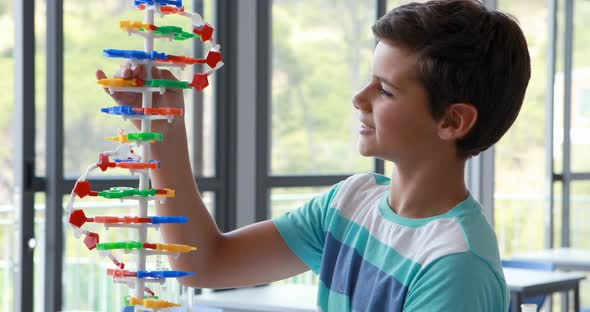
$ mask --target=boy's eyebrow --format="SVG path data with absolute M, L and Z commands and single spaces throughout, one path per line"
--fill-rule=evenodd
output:
M 384 78 L 380 76 L 376 75 L 373 76 L 379 81 L 379 82 L 387 85 L 392 87 L 397 90 L 399 90 L 399 88 L 391 82 Z

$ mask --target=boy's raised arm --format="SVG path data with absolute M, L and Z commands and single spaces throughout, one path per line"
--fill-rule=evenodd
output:
M 194 181 L 189 160 L 185 126 L 181 123 L 174 123 L 163 142 L 152 145 L 152 158 L 161 160 L 161 169 L 152 174 L 153 188 L 166 187 L 175 189 L 176 196 L 157 206 L 157 213 L 161 215 L 183 215 L 188 217 L 188 224 L 162 225 L 161 230 L 165 241 L 191 245 L 199 248 L 197 251 L 182 255 L 176 259 L 170 258 L 171 265 L 177 270 L 196 272 L 194 277 L 181 279 L 182 283 L 188 286 L 210 288 L 227 288 L 263 284 L 289 277 L 308 270 L 307 266 L 297 258 L 284 242 L 272 221 L 260 222 L 226 234 L 221 233 L 204 205 Z
M 187 286 L 207 288 L 229 288 L 267 283 L 285 278 L 310 270 L 287 246 L 272 221 L 260 222 L 226 234 L 221 233 L 205 206 L 196 186 L 190 165 L 185 124 L 181 117 L 169 124 L 165 120 L 152 123 L 152 130 L 163 133 L 164 140 L 151 145 L 151 159 L 160 160 L 161 168 L 151 172 L 152 188 L 170 188 L 175 190 L 175 197 L 168 198 L 164 204 L 157 204 L 157 214 L 166 215 L 187 216 L 189 221 L 185 224 L 161 224 L 161 231 L 164 241 L 195 246 L 199 250 L 181 255 L 176 259 L 169 257 L 171 265 L 176 270 L 195 272 L 195 276 L 178 280 Z M 182 91 L 168 90 L 162 95 L 154 94 L 153 107 L 179 107 L 185 109 Z M 128 63 L 123 63 L 120 70 L 115 73 L 114 77 L 127 79 L 136 78 L 146 79 L 142 66 L 132 66 Z M 141 97 L 133 93 L 122 92 L 111 95 L 119 105 L 141 106 Z M 176 79 L 169 71 L 153 68 L 152 73 L 153 78 Z M 96 75 L 98 79 L 107 78 L 103 71 L 97 71 Z

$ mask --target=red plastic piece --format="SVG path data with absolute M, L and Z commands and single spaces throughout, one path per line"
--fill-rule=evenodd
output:
M 158 165 L 156 162 L 148 163 L 143 163 L 127 162 L 123 162 L 121 163 L 117 163 L 116 166 L 120 168 L 131 169 L 151 169 L 155 170 L 158 169 Z
M 139 110 L 145 114 L 146 115 L 167 115 L 180 116 L 182 113 L 182 109 L 180 108 L 166 107 L 162 107 L 160 108 L 140 108 Z M 136 108 L 132 110 L 136 111 Z
M 152 290 L 147 287 L 145 287 L 145 291 L 151 296 L 153 296 L 151 297 L 155 296 L 155 294 Z
M 87 218 L 84 213 L 82 209 L 78 209 L 73 211 L 69 218 L 69 223 L 78 227 L 79 229 L 86 221 L 87 223 Z
M 103 172 L 107 170 L 107 168 L 114 168 L 116 165 L 116 163 L 112 162 L 110 162 L 109 156 L 102 153 L 100 153 L 99 156 L 99 160 L 97 163 L 97 165 Z
M 202 73 L 198 73 L 200 74 L 195 74 L 192 81 L 189 85 L 193 86 L 193 87 L 199 91 L 201 91 L 206 88 L 209 84 L 207 75 Z
M 92 232 L 85 236 L 84 243 L 87 247 L 90 250 L 94 249 L 99 242 L 99 235 L 96 233 Z
M 156 189 L 156 194 L 164 195 L 167 194 L 167 191 L 163 189 Z
M 157 245 L 156 244 L 148 243 L 143 243 L 143 247 L 149 249 L 156 249 L 157 247 Z
M 91 195 L 90 184 L 88 181 L 77 181 L 74 188 L 74 193 L 80 197 L 81 198 L 82 198 L 88 195 L 92 196 L 94 195 Z
M 105 216 L 96 216 L 95 218 L 95 222 L 98 223 L 104 223 L 109 224 L 116 223 L 120 223 L 120 219 L 119 217 Z
M 167 55 L 167 60 L 159 59 L 158 58 L 158 62 L 170 63 L 177 64 L 186 64 L 191 65 L 197 63 L 203 63 L 206 61 L 203 59 L 198 59 L 190 57 L 182 56 L 171 55 Z
M 125 265 L 124 263 L 116 261 L 116 263 L 115 263 L 120 269 L 124 269 Z
M 126 223 L 124 224 L 141 223 L 151 223 L 151 218 L 147 217 L 135 217 L 127 216 L 123 217 L 105 216 L 98 216 L 94 218 L 96 223 L 113 224 Z
M 200 29 L 196 27 L 193 28 L 193 33 L 200 35 L 201 41 L 203 42 L 207 41 L 211 39 L 214 31 L 214 29 L 211 25 L 207 23 L 208 24 L 204 24 Z
M 221 52 L 217 51 L 209 51 L 206 57 L 206 64 L 211 68 L 215 68 L 218 63 L 222 60 L 222 56 Z
M 145 85 L 145 80 L 141 79 L 137 79 L 136 77 L 135 81 L 136 79 L 136 85 L 139 87 L 141 87 Z

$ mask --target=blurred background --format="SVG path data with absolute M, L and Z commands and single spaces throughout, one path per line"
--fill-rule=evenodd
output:
M 350 98 L 368 80 L 374 40 L 369 27 L 386 11 L 410 1 L 296 0 L 254 1 L 184 0 L 186 11 L 198 11 L 215 27 L 226 65 L 212 79 L 212 87 L 201 93 L 185 92 L 186 114 L 193 171 L 211 213 L 224 231 L 281 214 L 298 206 L 353 173 L 372 171 L 389 175 L 392 165 L 358 155 L 356 147 L 358 120 Z M 132 1 L 110 0 L 97 1 L 53 0 L 20 1 L 6 0 L 0 1 L 0 72 L 0 138 L 0 267 L 1 311 L 120 311 L 123 302 L 119 300 L 129 292 L 124 285 L 113 285 L 104 272 L 109 263 L 75 239 L 61 210 L 75 181 L 100 152 L 114 147 L 102 137 L 115 135 L 118 128 L 132 129 L 128 121 L 98 113 L 100 108 L 114 103 L 96 84 L 94 74 L 97 68 L 112 74 L 119 66 L 119 61 L 102 57 L 102 49 L 142 49 L 142 40 L 119 30 L 118 20 L 139 20 L 144 15 L 133 8 Z M 519 119 L 499 143 L 470 164 L 468 179 L 497 233 L 502 257 L 560 247 L 590 250 L 590 59 L 584 56 L 590 54 L 590 0 L 485 0 L 485 5 L 516 16 L 528 40 L 533 72 Z M 123 215 L 134 203 L 86 199 L 79 204 L 94 215 Z M 158 40 L 155 50 L 181 55 L 202 55 L 210 46 L 196 42 L 171 42 Z M 112 170 L 90 178 L 99 180 L 102 186 L 136 185 L 136 180 Z M 159 289 L 162 298 L 177 298 L 186 292 L 174 281 Z M 277 283 L 314 285 L 318 280 L 309 272 Z M 180 16 L 157 17 L 156 24 L 191 26 Z M 590 306 L 590 285 L 582 283 L 582 305 Z M 174 71 L 178 77 L 188 79 L 197 68 Z M 110 230 L 107 237 L 112 239 L 129 236 L 123 230 Z M 167 258 L 151 260 L 153 267 L 166 268 Z M 160 241 L 159 232 L 152 232 L 152 241 Z

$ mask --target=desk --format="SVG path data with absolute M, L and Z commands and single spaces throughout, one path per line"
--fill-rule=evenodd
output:
M 524 298 L 545 295 L 550 295 L 557 292 L 566 292 L 573 291 L 574 299 L 574 311 L 580 311 L 579 284 L 581 280 L 585 279 L 585 275 L 580 273 L 566 272 L 550 272 L 520 269 L 504 268 L 505 278 L 511 293 L 511 297 L 512 311 L 516 312 L 520 312 L 520 306 Z
M 223 312 L 244 312 L 248 311 L 267 312 L 313 312 L 317 311 L 317 286 L 295 285 L 270 285 L 258 287 L 237 289 L 203 294 L 195 296 L 193 303 L 204 306 L 209 306 L 222 309 Z
M 194 304 L 209 306 L 221 309 L 225 312 L 244 312 L 248 311 L 267 312 L 281 311 L 290 312 L 309 312 L 316 311 L 317 287 L 300 285 L 271 285 L 259 287 L 238 289 L 204 294 L 195 296 Z M 547 272 L 505 268 L 504 272 L 507 284 L 510 290 L 513 307 L 517 307 L 513 312 L 520 312 L 520 304 L 524 298 L 550 294 L 556 292 L 565 292 L 570 290 L 574 292 L 574 305 L 579 311 L 579 282 L 586 277 L 582 274 L 565 272 Z
M 570 271 L 590 271 L 590 250 L 584 249 L 560 248 L 555 248 L 553 249 L 549 249 L 538 251 L 524 253 L 515 255 L 512 259 L 519 260 L 550 262 L 554 264 L 557 270 Z

